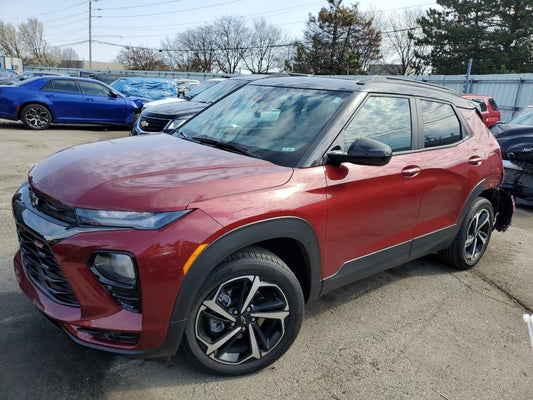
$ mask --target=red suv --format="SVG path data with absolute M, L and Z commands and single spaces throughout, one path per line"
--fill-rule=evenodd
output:
M 482 122 L 472 103 L 447 90 L 419 83 L 384 78 L 359 82 L 311 77 L 291 77 L 255 81 L 202 111 L 172 136 L 166 134 L 141 136 L 83 145 L 62 151 L 38 163 L 12 200 L 20 246 L 13 263 L 20 288 L 42 312 L 64 330 L 77 343 L 97 349 L 142 357 L 169 356 L 180 346 L 199 366 L 218 374 L 243 374 L 265 367 L 280 357 L 294 341 L 300 329 L 305 303 L 339 287 L 425 255 L 439 251 L 446 262 L 463 270 L 476 264 L 486 250 L 493 228 L 504 229 L 511 222 L 513 200 L 498 188 L 502 180 L 502 159 L 498 144 Z
M 501 119 L 501 112 L 498 107 L 492 96 L 469 94 L 461 94 L 462 97 L 467 99 L 472 100 L 478 103 L 480 107 L 483 121 L 488 128 L 489 128 Z

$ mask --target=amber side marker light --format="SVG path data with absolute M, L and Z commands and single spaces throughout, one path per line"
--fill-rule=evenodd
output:
M 208 244 L 203 244 L 197 247 L 197 248 L 192 254 L 187 261 L 183 267 L 183 271 L 184 275 L 186 275 L 189 269 L 192 264 L 203 250 L 207 247 Z

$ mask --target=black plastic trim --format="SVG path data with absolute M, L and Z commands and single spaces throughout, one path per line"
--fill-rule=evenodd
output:
M 336 273 L 328 278 L 324 279 L 321 295 L 343 286 L 360 280 L 391 268 L 409 261 L 409 251 L 411 247 L 411 240 L 380 251 L 366 255 L 344 263 Z
M 308 256 L 310 281 L 308 302 L 315 300 L 319 297 L 321 286 L 320 274 L 321 268 L 321 262 L 319 245 L 313 229 L 309 223 L 299 217 L 280 217 L 252 223 L 238 228 L 225 234 L 207 246 L 193 263 L 184 278 L 177 297 L 170 320 L 172 324 L 185 324 L 200 286 L 223 259 L 241 249 L 259 242 L 271 239 L 288 238 L 298 241 L 304 248 Z M 174 341 L 179 345 L 183 332 L 183 328 L 174 330 L 173 334 L 180 334 Z

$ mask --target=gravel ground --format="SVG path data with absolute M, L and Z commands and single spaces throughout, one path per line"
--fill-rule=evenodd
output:
M 20 124 L 0 120 L 0 386 L 3 399 L 75 398 L 80 399 L 360 399 L 533 399 L 533 356 L 522 314 L 533 310 L 533 208 L 518 208 L 510 230 L 503 234 L 495 232 L 485 258 L 471 271 L 457 271 L 443 265 L 434 257 L 427 257 L 332 292 L 306 308 L 306 315 L 299 337 L 286 355 L 266 370 L 245 377 L 223 378 L 210 376 L 191 368 L 180 354 L 168 359 L 149 361 L 130 359 L 81 347 L 53 328 L 21 293 L 17 286 L 12 267 L 12 258 L 18 246 L 10 206 L 10 197 L 25 178 L 28 170 L 39 160 L 63 148 L 82 143 L 126 136 L 129 132 L 115 128 L 107 130 L 103 127 L 55 127 L 43 132 L 26 131 Z

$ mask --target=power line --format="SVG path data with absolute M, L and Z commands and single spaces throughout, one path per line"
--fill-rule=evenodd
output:
M 99 16 L 99 18 L 118 18 L 122 19 L 125 18 L 144 17 L 149 16 L 164 15 L 173 14 L 181 12 L 193 11 L 220 6 L 233 3 L 243 1 L 241 0 L 231 0 L 233 1 L 228 1 L 207 6 L 198 7 L 187 9 L 178 10 L 172 11 L 168 11 L 155 13 L 135 15 L 110 16 Z
M 167 1 L 155 3 L 150 3 L 142 5 L 134 6 L 119 7 L 109 8 L 104 8 L 94 9 L 97 10 L 102 11 L 115 10 L 126 9 L 137 8 L 150 7 L 163 4 L 174 3 L 183 0 L 169 0 L 171 1 Z
M 79 22 L 86 21 L 88 20 L 87 16 L 86 18 L 78 19 L 80 20 L 71 21 L 67 23 L 56 25 L 51 27 L 47 26 L 44 28 L 48 29 L 51 29 L 59 27 L 71 25 Z
M 32 18 L 40 17 L 44 15 L 47 15 L 63 11 L 77 7 L 86 3 L 86 1 L 84 1 L 68 7 L 67 7 L 51 11 L 45 13 L 41 13 L 37 15 L 31 16 L 26 16 L 17 18 L 13 18 L 9 20 L 20 20 Z

